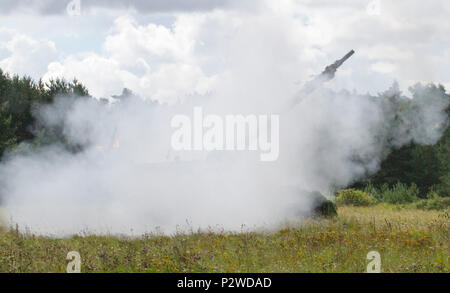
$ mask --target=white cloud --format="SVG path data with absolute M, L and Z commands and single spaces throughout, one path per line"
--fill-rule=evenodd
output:
M 44 79 L 60 76 L 68 78 L 76 77 L 84 82 L 94 96 L 108 96 L 119 93 L 123 87 L 130 88 L 142 96 L 165 102 L 174 102 L 188 94 L 206 94 L 214 80 L 214 76 L 206 76 L 196 60 L 194 53 L 194 48 L 196 40 L 196 32 L 201 23 L 200 18 L 192 16 L 180 16 L 171 28 L 151 23 L 145 26 L 137 24 L 131 16 L 124 16 L 118 18 L 112 31 L 106 38 L 104 43 L 105 55 L 91 54 L 79 57 L 69 56 L 62 61 L 51 63 Z
M 76 78 L 82 81 L 88 88 L 91 93 L 95 96 L 107 96 L 109 92 L 119 93 L 124 86 L 124 80 L 132 79 L 132 75 L 126 71 L 122 71 L 116 61 L 94 54 L 79 59 L 72 57 L 68 57 L 62 62 L 53 62 L 49 64 L 47 73 L 45 74 L 43 79 L 47 81 L 51 78 L 63 77 L 70 80 Z
M 376 72 L 383 73 L 391 73 L 395 71 L 396 67 L 394 64 L 386 62 L 376 62 L 378 63 L 374 63 L 371 65 L 371 69 Z
M 48 63 L 57 58 L 57 53 L 54 42 L 46 40 L 36 40 L 24 34 L 17 34 L 9 41 L 0 45 L 9 52 L 9 56 L 2 60 L 0 60 L 0 66 L 3 70 L 21 75 L 30 75 L 35 78 L 40 78 L 46 71 Z
M 138 58 L 150 61 L 156 58 L 160 58 L 170 61 L 179 61 L 190 57 L 195 40 L 195 35 L 190 32 L 195 23 L 185 23 L 186 29 L 181 29 L 177 21 L 174 26 L 173 30 L 162 25 L 158 25 L 151 23 L 145 26 L 140 26 L 129 16 L 124 16 L 118 18 L 115 22 L 114 34 L 107 36 L 105 43 L 106 51 L 115 59 L 125 64 L 133 63 Z
M 11 72 L 39 77 L 50 63 L 46 77 L 62 74 L 69 78 L 76 76 L 90 88 L 93 94 L 105 96 L 117 93 L 120 87 L 126 86 L 142 94 L 161 100 L 176 100 L 182 95 L 196 93 L 200 94 L 212 90 L 215 81 L 222 79 L 231 68 L 241 67 L 242 73 L 237 82 L 245 81 L 249 87 L 257 76 L 261 77 L 258 82 L 285 83 L 286 88 L 298 81 L 305 81 L 352 48 L 356 53 L 336 76 L 338 80 L 329 84 L 338 88 L 342 86 L 355 88 L 361 92 L 369 91 L 373 93 L 385 90 L 387 84 L 396 78 L 404 90 L 411 80 L 424 80 L 449 84 L 450 76 L 447 72 L 446 51 L 449 45 L 450 25 L 448 18 L 449 5 L 444 1 L 431 1 L 424 6 L 419 0 L 405 2 L 381 0 L 380 15 L 367 15 L 366 6 L 370 1 L 345 0 L 339 1 L 230 1 L 225 5 L 211 5 L 218 9 L 174 9 L 177 3 L 173 1 L 163 13 L 152 13 L 154 5 L 144 12 L 140 10 L 120 10 L 120 6 L 87 9 L 80 18 L 59 16 L 45 17 L 34 14 L 18 24 L 13 14 L 5 15 L 0 21 L 0 34 L 7 29 L 17 31 L 15 37 L 22 35 L 32 36 L 45 49 L 37 50 L 43 54 L 50 51 L 53 55 L 36 58 L 20 49 L 1 61 L 0 67 Z M 44 38 L 52 39 L 60 51 L 57 56 L 47 41 L 38 41 Z M 263 79 L 264 70 L 271 70 L 273 80 Z M 0 58 L 4 58 L 5 49 L 1 49 Z M 202 3 L 202 7 L 207 8 L 209 4 Z M 280 83 L 273 88 L 282 88 Z

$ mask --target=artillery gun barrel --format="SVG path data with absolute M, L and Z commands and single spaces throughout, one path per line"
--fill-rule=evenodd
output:
M 325 69 L 322 73 L 317 76 L 312 80 L 306 83 L 300 91 L 298 95 L 291 106 L 297 104 L 317 88 L 327 81 L 333 79 L 338 68 L 348 59 L 356 52 L 352 49 L 342 58 L 337 60 L 333 63 L 325 67 Z
M 323 72 L 322 71 L 321 75 L 327 77 L 324 79 L 328 80 L 333 78 L 336 71 L 348 58 L 354 54 L 354 50 L 349 51 L 344 57 L 338 60 L 337 60 L 332 64 L 327 66 Z
M 337 64 L 336 68 L 343 64 L 346 60 L 352 56 L 355 52 L 356 51 L 352 50 L 349 52 L 342 58 L 336 62 Z

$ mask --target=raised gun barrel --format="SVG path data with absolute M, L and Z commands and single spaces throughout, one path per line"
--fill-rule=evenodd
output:
M 298 103 L 317 88 L 321 86 L 325 82 L 331 80 L 335 75 L 337 69 L 349 58 L 356 52 L 352 49 L 342 58 L 336 61 L 332 64 L 327 66 L 323 72 L 317 76 L 312 80 L 306 83 L 300 91 L 295 100 L 293 105 Z
M 332 64 L 326 67 L 324 71 L 321 74 L 321 76 L 327 77 L 323 80 L 329 80 L 333 78 L 337 69 L 338 68 L 349 58 L 356 52 L 353 50 L 349 51 L 344 57 L 336 61 Z

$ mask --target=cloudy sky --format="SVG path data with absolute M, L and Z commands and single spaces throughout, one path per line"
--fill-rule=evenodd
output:
M 258 83 L 272 82 L 278 86 L 294 90 L 353 48 L 357 53 L 340 69 L 329 87 L 374 94 L 386 90 L 396 79 L 403 90 L 419 81 L 440 83 L 450 89 L 450 1 L 442 0 L 419 1 L 355 0 L 281 0 L 243 0 L 172 0 L 132 1 L 80 0 L 80 11 L 74 0 L 0 0 L 0 68 L 12 74 L 27 75 L 46 80 L 53 77 L 78 78 L 89 88 L 92 95 L 106 97 L 120 93 L 125 86 L 146 97 L 162 101 L 174 101 L 189 95 L 203 95 L 218 89 L 216 85 L 231 75 L 242 77 L 243 85 L 249 84 L 257 87 Z

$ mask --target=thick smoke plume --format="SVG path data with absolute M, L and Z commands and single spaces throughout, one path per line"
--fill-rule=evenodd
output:
M 66 235 L 87 231 L 91 233 L 119 233 L 136 235 L 157 230 L 168 233 L 189 228 L 239 230 L 244 226 L 248 228 L 270 228 L 309 214 L 312 204 L 304 191 L 318 190 L 325 194 L 377 170 L 381 160 L 392 146 L 400 146 L 412 141 L 424 144 L 436 143 L 444 128 L 446 100 L 438 96 L 430 96 L 430 92 L 417 86 L 415 99 L 400 98 L 409 103 L 411 110 L 402 112 L 405 117 L 399 117 L 395 109 L 398 105 L 389 99 L 351 94 L 347 92 L 336 93 L 321 87 L 290 109 L 283 108 L 296 96 L 279 96 L 273 99 L 249 95 L 248 99 L 237 102 L 219 92 L 171 105 L 145 101 L 138 97 L 130 96 L 114 103 L 106 104 L 92 98 L 59 97 L 52 105 L 39 107 L 35 113 L 40 125 L 47 129 L 60 131 L 70 145 L 79 147 L 74 151 L 56 144 L 34 149 L 25 144 L 7 155 L 0 167 L 2 204 L 6 208 L 7 220 L 10 225 L 18 224 L 21 229 L 43 234 Z M 193 106 L 202 106 L 205 114 L 280 114 L 280 155 L 276 162 L 260 162 L 258 154 L 253 151 L 176 152 L 172 150 L 170 121 L 174 114 L 192 115 Z

